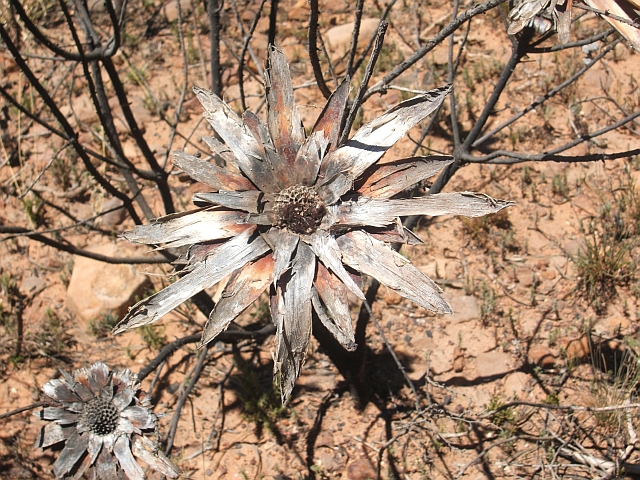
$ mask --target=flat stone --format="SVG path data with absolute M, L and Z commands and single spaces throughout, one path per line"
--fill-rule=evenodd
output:
M 346 24 L 335 26 L 328 30 L 324 36 L 332 60 L 338 59 L 350 49 L 351 39 L 354 29 L 354 21 Z M 370 18 L 366 19 L 362 19 L 359 32 L 358 41 L 358 48 L 367 45 L 370 39 L 376 33 L 380 19 Z
M 32 296 L 45 289 L 46 287 L 46 282 L 41 278 L 35 275 L 30 275 L 23 280 L 21 285 L 21 289 L 24 294 Z
M 585 250 L 585 247 L 583 242 L 576 240 L 570 240 L 564 244 L 564 249 L 567 255 L 573 258 L 577 257 L 580 254 L 584 254 Z
M 98 218 L 100 225 L 106 228 L 114 228 L 126 219 L 127 213 L 123 206 L 124 205 L 123 200 L 113 197 L 104 201 L 101 212 L 101 213 L 105 214 Z
M 476 358 L 476 368 L 478 377 L 491 377 L 505 374 L 512 370 L 513 366 L 511 357 L 509 354 L 502 352 L 488 352 L 478 355 Z
M 295 20 L 299 21 L 308 20 L 310 12 L 309 5 L 307 0 L 300 0 L 294 4 L 292 8 L 288 12 L 286 17 L 290 20 Z
M 541 345 L 534 345 L 529 348 L 528 355 L 528 362 L 532 365 L 538 365 L 544 369 L 548 368 L 552 368 L 556 362 L 556 358 L 552 351 L 548 347 Z
M 598 321 L 594 326 L 594 332 L 599 335 L 611 336 L 615 336 L 617 333 L 625 331 L 629 327 L 630 323 L 628 318 L 620 316 L 614 316 Z
M 454 372 L 459 373 L 464 370 L 465 362 L 465 358 L 461 348 L 456 345 L 453 352 L 453 368 Z
M 74 256 L 74 266 L 66 296 L 68 309 L 82 320 L 88 322 L 105 314 L 115 314 L 121 317 L 133 303 L 136 296 L 142 293 L 149 284 L 149 279 L 140 273 L 134 265 L 104 263 L 86 257 Z M 130 251 L 112 243 L 87 248 L 92 252 L 110 256 L 127 256 Z
M 164 8 L 164 12 L 166 19 L 170 22 L 176 21 L 178 18 L 178 0 L 172 0 L 166 4 Z M 191 0 L 180 0 L 181 15 L 184 22 L 186 15 L 192 11 L 192 4 Z
M 515 398 L 523 400 L 527 398 L 532 387 L 533 378 L 525 372 L 512 372 L 505 376 L 503 382 L 505 398 L 506 397 L 510 399 Z
M 481 314 L 477 297 L 466 295 L 460 295 L 447 298 L 447 299 L 454 312 L 452 316 L 447 316 L 452 322 L 457 323 L 465 322 L 470 320 L 479 319 Z
M 377 477 L 377 473 L 370 460 L 366 458 L 360 458 L 350 463 L 347 468 L 347 476 L 349 480 L 373 480 Z

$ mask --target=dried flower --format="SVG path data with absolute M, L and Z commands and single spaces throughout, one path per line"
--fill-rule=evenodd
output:
M 52 380 L 43 386 L 43 391 L 52 405 L 35 414 L 44 420 L 54 421 L 42 427 L 35 446 L 43 448 L 62 442 L 66 445 L 52 467 L 56 478 L 80 478 L 89 468 L 90 478 L 108 480 L 122 478 L 132 480 L 145 479 L 144 472 L 133 456 L 138 457 L 153 469 L 170 478 L 176 478 L 181 472 L 158 449 L 157 443 L 148 436 L 157 434 L 157 417 L 150 409 L 149 400 L 145 397 L 140 400 L 138 378 L 129 370 L 110 372 L 105 364 L 98 362 L 89 367 L 76 370 L 72 376 L 62 370 L 63 378 Z
M 508 28 L 508 34 L 513 35 L 519 32 L 526 26 L 531 26 L 537 29 L 542 25 L 536 22 L 536 18 L 540 15 L 544 14 L 551 18 L 554 26 L 557 29 L 561 43 L 567 43 L 569 40 L 569 30 L 571 22 L 571 12 L 572 0 L 521 0 L 514 2 L 514 6 L 509 13 L 510 24 Z
M 336 145 L 349 90 L 348 79 L 333 93 L 307 139 L 295 104 L 288 65 L 282 52 L 271 47 L 267 78 L 267 126 L 248 110 L 241 118 L 212 92 L 195 88 L 206 118 L 226 144 L 209 137 L 203 137 L 215 154 L 224 158 L 235 170 L 221 168 L 180 151 L 173 153 L 173 163 L 195 179 L 212 187 L 217 192 L 195 194 L 194 201 L 202 209 L 167 216 L 123 234 L 129 241 L 147 244 L 163 244 L 163 248 L 192 245 L 185 258 L 187 274 L 165 289 L 136 304 L 116 327 L 114 333 L 152 323 L 198 292 L 232 274 L 205 327 L 201 344 L 210 342 L 269 287 L 272 319 L 277 328 L 277 345 L 274 357 L 274 373 L 279 383 L 283 402 L 289 397 L 303 364 L 311 334 L 312 309 L 335 338 L 349 351 L 356 348 L 347 299 L 347 291 L 364 301 L 359 273 L 371 275 L 386 286 L 427 309 L 442 313 L 452 313 L 437 285 L 384 242 L 419 243 L 419 239 L 400 225 L 399 216 L 456 214 L 478 216 L 498 211 L 512 203 L 472 193 L 446 193 L 407 199 L 390 199 L 453 162 L 449 156 L 417 157 L 376 165 L 381 156 L 415 125 L 437 109 L 450 90 L 448 85 L 404 102 L 359 129 L 352 139 L 341 146 Z

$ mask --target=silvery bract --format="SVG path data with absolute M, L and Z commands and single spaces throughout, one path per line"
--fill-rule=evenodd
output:
M 192 245 L 185 258 L 187 273 L 170 286 L 135 305 L 113 331 L 117 333 L 154 322 L 197 293 L 232 274 L 204 330 L 201 345 L 211 341 L 268 288 L 271 313 L 277 332 L 274 373 L 279 383 L 283 402 L 288 399 L 303 364 L 311 334 L 313 309 L 329 331 L 348 351 L 356 348 L 347 299 L 347 292 L 364 301 L 359 274 L 369 274 L 397 293 L 436 313 L 452 313 L 438 286 L 401 255 L 388 246 L 387 242 L 414 243 L 420 240 L 400 225 L 399 216 L 452 214 L 474 216 L 496 212 L 512 203 L 472 193 L 445 193 L 408 199 L 391 198 L 434 174 L 453 161 L 449 156 L 415 157 L 377 165 L 382 155 L 414 126 L 436 110 L 450 90 L 449 85 L 405 101 L 359 129 L 344 145 L 338 145 L 339 132 L 349 92 L 348 78 L 334 92 L 307 138 L 294 102 L 292 83 L 286 59 L 280 50 L 271 47 L 266 80 L 267 100 L 267 125 L 249 110 L 240 117 L 213 93 L 196 87 L 195 91 L 205 110 L 204 115 L 225 144 L 209 137 L 203 138 L 215 154 L 225 159 L 229 168 L 222 168 L 180 151 L 173 153 L 173 163 L 196 180 L 210 186 L 215 192 L 195 194 L 194 201 L 201 209 L 167 216 L 123 234 L 131 242 L 177 247 Z
M 156 442 L 157 418 L 151 409 L 147 398 L 139 399 L 137 376 L 128 370 L 110 372 L 105 364 L 98 362 L 89 367 L 76 370 L 72 376 L 62 371 L 63 378 L 51 380 L 42 388 L 50 404 L 34 415 L 52 422 L 43 427 L 36 441 L 36 446 L 44 448 L 64 442 L 64 447 L 52 468 L 56 478 L 80 478 L 88 470 L 89 478 L 105 480 L 120 479 L 141 480 L 145 478 L 144 472 L 134 457 L 141 459 L 150 467 L 168 478 L 177 478 L 181 472 L 159 450 Z
M 570 39 L 569 31 L 572 19 L 571 11 L 574 0 L 516 0 L 509 14 L 510 23 L 508 29 L 508 34 L 514 35 L 527 26 L 536 26 L 536 21 L 540 15 L 544 15 L 553 21 L 553 26 L 557 31 L 560 42 L 564 44 L 568 43 Z M 640 20 L 640 0 L 583 0 L 587 5 L 599 12 L 606 12 L 603 18 L 621 34 L 636 50 L 640 53 L 640 30 L 637 26 Z

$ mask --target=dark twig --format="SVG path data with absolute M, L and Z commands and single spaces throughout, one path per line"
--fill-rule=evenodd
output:
M 201 351 L 196 365 L 187 387 L 181 395 L 176 405 L 174 414 L 171 422 L 167 439 L 167 445 L 164 454 L 169 455 L 173 446 L 173 443 L 181 413 L 181 412 L 188 397 L 198 381 L 202 372 L 208 351 L 208 345 L 205 345 Z
M 607 11 L 600 10 L 583 3 L 577 3 L 576 1 L 575 7 L 581 9 L 595 13 L 603 17 L 608 17 L 617 21 L 627 24 L 636 28 L 640 28 L 640 23 L 631 20 L 614 14 Z
M 245 63 L 244 61 L 246 53 L 258 23 L 267 0 L 261 0 L 261 1 L 248 33 L 245 35 L 241 52 L 239 56 L 237 73 L 240 98 L 243 111 L 247 109 L 247 108 L 244 90 L 244 67 Z
M 279 0 L 271 0 L 270 13 L 269 20 L 268 41 L 268 45 L 276 45 L 277 23 L 277 17 L 279 2 Z
M 222 88 L 221 81 L 220 47 L 220 12 L 222 7 L 221 0 L 208 0 L 207 5 L 210 33 L 210 55 L 211 77 L 211 91 L 217 95 L 220 96 Z
M 609 36 L 615 32 L 615 28 L 611 28 L 589 38 L 568 43 L 555 45 L 548 47 L 538 47 L 529 49 L 529 54 L 535 54 L 550 53 L 567 49 L 581 47 L 585 45 L 589 45 L 605 38 Z
M 178 349 L 185 345 L 198 342 L 201 338 L 201 333 L 186 336 L 178 339 L 164 346 L 153 360 L 141 370 L 138 376 L 141 380 L 145 378 L 163 362 Z M 271 323 L 256 331 L 250 331 L 238 328 L 240 327 L 233 328 L 234 324 L 226 331 L 222 332 L 208 344 L 214 343 L 219 341 L 231 343 L 246 339 L 259 339 L 269 336 L 275 332 L 275 326 Z
M 367 46 L 353 68 L 354 72 L 358 70 L 364 61 L 371 50 L 375 41 L 377 37 L 377 31 L 370 39 Z M 380 18 L 380 22 L 378 23 L 378 29 L 382 23 L 386 21 L 386 19 L 397 0 L 391 0 L 387 5 Z
M 100 254 L 85 250 L 66 243 L 51 239 L 41 234 L 33 232 L 23 227 L 14 227 L 4 225 L 0 227 L 0 234 L 28 234 L 28 238 L 35 240 L 62 251 L 76 255 L 89 258 L 107 263 L 116 264 L 142 264 L 167 263 L 168 261 L 166 257 L 159 255 L 151 257 L 113 257 Z
M 365 100 L 374 94 L 384 92 L 387 87 L 387 85 L 417 62 L 467 21 L 476 16 L 486 12 L 505 2 L 507 0 L 490 0 L 479 5 L 475 5 L 464 12 L 460 16 L 453 20 L 446 26 L 433 38 L 427 42 L 412 55 L 407 59 L 401 63 L 367 91 L 364 97 Z
M 363 12 L 363 8 L 364 0 L 358 0 L 356 4 L 354 18 L 354 30 L 352 36 L 348 59 L 346 69 L 346 75 L 352 77 L 354 72 L 353 67 L 357 48 L 359 33 Z
M 379 25 L 373 50 L 371 57 L 365 71 L 364 77 L 362 81 L 341 131 L 341 136 L 338 144 L 341 145 L 347 141 L 350 131 L 357 114 L 357 112 L 361 105 L 363 97 L 365 93 L 383 44 L 385 34 L 388 27 L 388 22 L 384 21 Z
M 385 345 L 395 362 L 405 381 L 412 391 L 414 398 L 414 404 L 416 411 L 420 411 L 420 399 L 414 384 L 408 376 L 404 367 L 395 352 L 392 346 L 387 339 L 383 329 L 378 322 L 373 312 L 369 303 L 366 300 L 363 304 L 367 310 L 368 313 L 371 320 L 374 324 Z
M 318 41 L 318 17 L 319 11 L 318 0 L 309 0 L 310 12 L 308 31 L 309 57 L 318 87 L 321 92 L 326 99 L 330 98 L 331 92 L 325 82 L 318 54 L 318 49 L 317 45 Z
M 22 56 L 19 49 L 12 40 L 9 34 L 2 24 L 0 24 L 0 36 L 16 62 L 17 65 L 30 83 L 36 90 L 44 102 L 53 114 L 61 126 L 64 131 L 63 138 L 71 142 L 87 170 L 93 177 L 109 194 L 122 200 L 126 209 L 134 221 L 139 224 L 141 221 L 129 198 L 117 188 L 112 185 L 102 176 L 98 170 L 92 163 L 86 152 L 78 141 L 77 136 L 75 131 L 50 95 L 39 81 Z
M 166 361 L 167 358 L 180 348 L 185 345 L 198 342 L 201 338 L 201 334 L 192 334 L 175 340 L 163 347 L 153 360 L 152 359 L 138 374 L 138 379 L 141 381 L 162 364 Z
M 474 129 L 469 135 L 471 142 L 469 146 L 475 148 L 481 145 L 496 134 L 522 117 L 529 112 L 533 110 L 574 82 L 601 59 L 620 42 L 623 38 L 618 38 L 605 48 L 572 76 L 565 81 L 558 85 L 517 114 L 491 130 L 477 140 L 471 134 L 477 135 L 476 130 L 480 130 L 484 125 L 483 123 L 478 129 Z M 487 117 L 491 112 L 487 112 Z M 510 59 L 510 64 L 513 62 Z M 498 93 L 501 94 L 502 90 Z M 519 58 L 516 60 L 519 62 Z
M 48 405 L 48 403 L 46 402 L 36 402 L 36 403 L 7 412 L 3 414 L 0 414 L 0 420 L 7 418 L 8 418 L 17 414 L 37 408 Z

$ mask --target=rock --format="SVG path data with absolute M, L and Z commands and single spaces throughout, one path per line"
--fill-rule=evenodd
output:
M 488 353 L 483 353 L 477 356 L 476 361 L 476 368 L 478 377 L 490 377 L 502 375 L 512 370 L 512 361 L 509 354 L 502 352 L 486 352 Z
M 342 462 L 335 456 L 331 454 L 324 449 L 320 454 L 317 463 L 321 470 L 328 473 L 333 472 L 337 472 L 343 468 Z
M 556 358 L 553 353 L 548 347 L 541 345 L 534 345 L 529 348 L 528 353 L 528 362 L 532 365 L 538 365 L 544 369 L 551 368 L 556 364 Z
M 505 376 L 503 383 L 504 387 L 504 395 L 508 398 L 526 399 L 531 388 L 533 380 L 531 376 L 523 372 L 513 372 Z
M 597 335 L 610 336 L 614 336 L 618 333 L 624 331 L 629 327 L 630 323 L 628 318 L 624 317 L 617 316 L 613 316 L 597 322 L 594 326 L 594 331 Z
M 569 341 L 566 339 L 562 339 L 561 344 L 564 348 L 567 362 L 575 364 L 585 362 L 590 358 L 590 339 L 588 335 L 584 335 L 578 339 Z
M 287 15 L 288 19 L 291 20 L 303 21 L 308 20 L 310 12 L 309 5 L 307 0 L 300 0 L 293 5 L 293 7 L 289 11 Z
M 149 284 L 148 278 L 137 271 L 134 265 L 118 264 L 109 264 L 84 257 L 74 256 L 74 266 L 67 292 L 67 306 L 70 311 L 86 322 L 99 317 L 104 314 L 116 314 L 120 316 L 126 313 L 128 307 L 133 305 L 135 296 L 141 294 Z M 126 256 L 128 251 L 112 243 L 87 249 L 92 252 L 110 256 Z
M 164 8 L 164 12 L 166 19 L 170 22 L 176 21 L 178 18 L 178 0 L 172 0 L 166 4 Z M 192 11 L 192 4 L 191 0 L 180 0 L 181 16 L 184 22 L 186 15 Z
M 389 288 L 385 288 L 384 294 L 383 297 L 384 301 L 389 305 L 396 305 L 400 304 L 403 300 L 403 297 L 394 291 Z
M 453 315 L 447 315 L 447 319 L 448 319 L 455 323 L 460 323 L 480 318 L 480 308 L 476 297 L 467 295 L 461 295 L 453 297 L 447 299 L 454 312 Z
M 516 279 L 519 284 L 524 287 L 528 288 L 535 284 L 536 286 L 539 282 L 539 280 L 534 272 L 530 269 L 526 267 L 519 267 L 516 271 Z
M 350 48 L 352 34 L 354 29 L 354 21 L 346 24 L 335 26 L 328 30 L 324 36 L 325 42 L 329 51 L 332 60 L 339 60 Z M 378 29 L 379 19 L 371 18 L 367 19 L 362 19 L 358 39 L 358 46 L 361 47 L 367 45 L 370 39 Z
M 113 197 L 104 201 L 101 212 L 103 215 L 97 219 L 99 220 L 98 224 L 104 227 L 112 229 L 124 221 L 126 217 L 127 213 L 123 206 L 123 201 L 117 198 Z
M 377 472 L 368 458 L 364 457 L 351 462 L 347 468 L 347 476 L 349 480 L 374 480 L 377 476 Z
M 28 296 L 34 296 L 38 293 L 46 288 L 46 282 L 41 278 L 35 275 L 30 275 L 23 280 L 21 286 L 22 292 Z
M 543 277 L 548 280 L 552 280 L 556 278 L 557 274 L 554 268 L 548 268 L 541 273 L 542 277 Z
M 569 257 L 574 258 L 580 255 L 584 255 L 585 251 L 584 243 L 580 241 L 576 240 L 571 240 L 564 244 L 564 249 L 566 253 Z
M 453 353 L 453 370 L 457 373 L 461 373 L 464 369 L 465 363 L 465 359 L 462 350 L 459 346 L 455 346 Z

